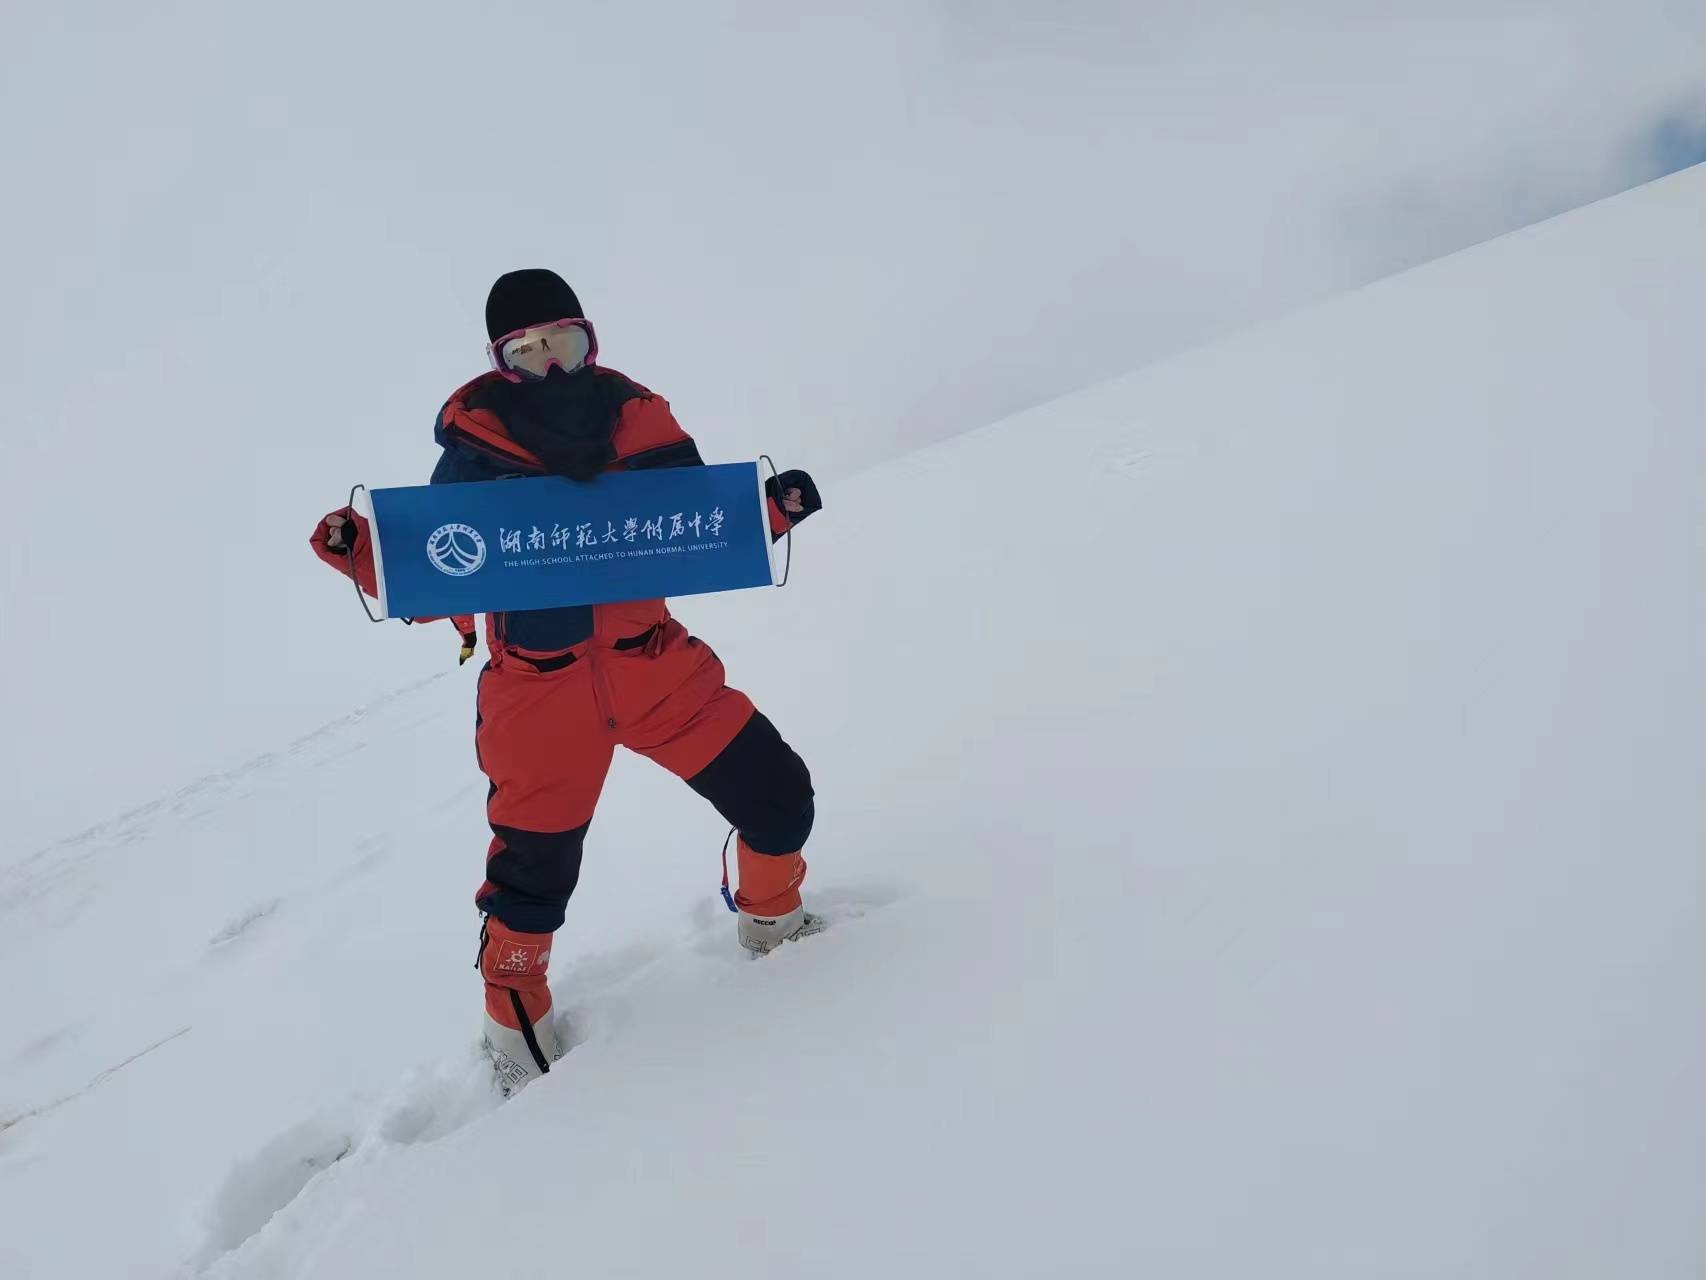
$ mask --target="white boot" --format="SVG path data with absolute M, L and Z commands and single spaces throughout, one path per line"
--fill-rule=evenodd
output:
M 544 1019 L 533 1027 L 535 1043 L 546 1061 L 542 1064 L 522 1031 L 504 1027 L 487 1014 L 484 1018 L 484 1033 L 482 1046 L 491 1058 L 499 1087 L 507 1098 L 549 1070 L 549 1064 L 561 1058 L 565 1050 L 556 1031 L 554 1016 L 548 1012 Z
M 738 938 L 742 947 L 757 955 L 765 955 L 784 942 L 823 932 L 828 922 L 821 917 L 807 912 L 803 905 L 782 916 L 771 918 L 758 917 L 743 911 L 738 914 Z

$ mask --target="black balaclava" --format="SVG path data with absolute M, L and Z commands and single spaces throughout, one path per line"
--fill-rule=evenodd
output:
M 569 371 L 553 367 L 542 381 L 513 384 L 495 380 L 486 397 L 512 438 L 539 458 L 551 472 L 577 480 L 590 480 L 606 468 L 612 457 L 611 441 L 622 403 L 633 395 L 624 379 L 595 376 L 591 368 Z M 486 302 L 486 326 L 490 341 L 519 329 L 563 319 L 585 319 L 579 300 L 571 287 L 552 270 L 535 268 L 509 272 L 497 278 Z

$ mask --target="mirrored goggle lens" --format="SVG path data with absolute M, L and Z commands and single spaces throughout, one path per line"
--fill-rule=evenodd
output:
M 553 364 L 569 371 L 578 368 L 587 358 L 591 351 L 591 340 L 586 328 L 579 324 L 572 324 L 535 327 L 505 339 L 494 348 L 495 363 L 501 371 L 505 370 L 536 379 L 544 378 Z

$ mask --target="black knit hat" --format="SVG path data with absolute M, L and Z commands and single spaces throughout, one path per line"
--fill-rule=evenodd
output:
M 535 268 L 509 272 L 499 277 L 489 292 L 485 313 L 489 341 L 519 329 L 561 319 L 585 317 L 580 302 L 571 287 L 553 271 Z

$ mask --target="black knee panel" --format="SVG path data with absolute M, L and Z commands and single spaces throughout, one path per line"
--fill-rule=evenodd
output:
M 504 846 L 488 858 L 485 877 L 492 890 L 477 899 L 477 906 L 513 929 L 525 932 L 551 932 L 562 926 L 567 902 L 577 886 L 588 823 L 566 832 L 538 833 L 498 825 L 492 828 Z
M 757 712 L 712 763 L 688 781 L 690 786 L 709 801 L 755 852 L 779 855 L 799 851 L 809 837 L 815 814 L 811 779 L 807 767 L 763 714 Z

